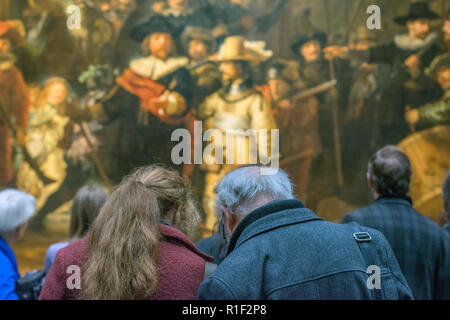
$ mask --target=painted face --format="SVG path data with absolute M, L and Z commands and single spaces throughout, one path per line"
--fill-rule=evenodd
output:
M 99 6 L 100 10 L 104 12 L 106 12 L 112 10 L 111 4 L 110 3 L 106 1 L 102 1 Z
M 429 24 L 429 20 L 427 19 L 420 19 L 416 20 L 407 22 L 407 27 L 411 36 L 421 39 L 425 39 L 428 35 L 430 31 Z
M 281 79 L 272 79 L 268 81 L 268 85 L 270 89 L 272 95 L 275 100 L 279 100 L 285 98 L 289 92 L 290 88 L 289 84 L 285 81 Z
M 444 22 L 443 29 L 445 40 L 450 41 L 450 20 L 447 20 Z
M 169 7 L 174 10 L 177 11 L 182 11 L 186 10 L 187 6 L 187 0 L 168 0 Z
M 207 58 L 208 54 L 208 49 L 206 45 L 203 41 L 197 40 L 191 40 L 189 43 L 188 49 L 188 53 L 191 58 L 195 60 L 199 60 Z
M 309 62 L 315 61 L 319 59 L 321 54 L 321 46 L 319 42 L 320 41 L 315 40 L 311 41 L 310 41 L 303 44 L 300 50 L 300 52 L 306 61 Z
M 154 33 L 150 36 L 149 47 L 150 51 L 152 55 L 156 56 L 162 59 L 166 59 L 168 56 L 171 50 L 172 44 L 172 38 L 170 34 L 166 33 Z
M 55 83 L 50 86 L 48 93 L 48 99 L 47 99 L 50 104 L 57 105 L 62 103 L 66 100 L 67 94 L 67 89 L 65 85 L 61 83 Z
M 238 64 L 235 63 L 230 61 L 225 61 L 220 64 L 219 70 L 221 71 L 222 75 L 222 79 L 226 81 L 232 81 L 240 78 L 241 76 L 241 69 Z
M 10 40 L 2 38 L 0 38 L 0 54 L 2 53 L 6 53 L 10 52 L 11 48 L 11 44 Z
M 448 66 L 443 68 L 438 72 L 437 79 L 437 80 L 444 91 L 449 90 L 450 90 L 450 66 Z

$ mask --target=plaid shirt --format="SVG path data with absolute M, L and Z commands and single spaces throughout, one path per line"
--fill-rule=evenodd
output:
M 343 219 L 343 223 L 356 222 L 364 226 L 377 229 L 383 233 L 389 242 L 396 256 L 400 266 L 416 299 L 450 299 L 450 235 L 432 221 L 414 210 L 410 201 L 398 198 L 380 198 L 373 204 L 350 213 Z
M 444 229 L 448 232 L 450 233 L 450 223 L 446 223 L 448 224 L 444 225 Z

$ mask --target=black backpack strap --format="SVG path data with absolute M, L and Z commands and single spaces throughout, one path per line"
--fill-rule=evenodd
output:
M 20 300 L 38 300 L 38 299 L 43 287 L 46 275 L 46 272 L 42 270 L 38 271 L 35 271 L 24 276 L 16 281 L 15 291 Z
M 373 265 L 378 266 L 379 259 L 377 259 L 377 253 L 374 246 L 372 242 L 372 238 L 369 232 L 362 230 L 360 225 L 356 223 L 351 223 L 346 225 L 353 231 L 353 236 L 355 240 L 359 247 L 363 257 L 368 267 Z M 373 298 L 376 300 L 382 300 L 382 293 L 381 289 L 371 289 Z
M 218 265 L 213 263 L 207 262 L 205 262 L 204 279 L 206 279 L 208 277 L 217 269 Z

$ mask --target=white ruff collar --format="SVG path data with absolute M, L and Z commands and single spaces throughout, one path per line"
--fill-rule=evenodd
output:
M 433 42 L 437 39 L 438 35 L 436 32 L 432 32 L 427 36 L 425 40 L 420 39 L 416 38 L 412 38 L 409 34 L 405 34 L 397 35 L 394 38 L 394 42 L 399 49 L 409 50 L 416 51 L 414 50 L 419 50 L 427 46 Z

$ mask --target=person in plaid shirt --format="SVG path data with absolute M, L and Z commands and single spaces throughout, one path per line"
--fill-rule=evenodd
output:
M 443 226 L 445 230 L 450 233 L 450 169 L 447 174 L 446 178 L 443 184 L 443 190 L 442 195 L 443 193 L 445 212 L 445 218 L 447 222 L 447 224 Z
M 399 147 L 387 146 L 375 153 L 369 162 L 367 176 L 368 183 L 375 200 L 373 204 L 350 213 L 343 219 L 343 223 L 356 222 L 364 226 L 377 229 L 385 235 L 393 250 L 404 275 L 416 299 L 450 299 L 450 235 L 435 223 L 422 215 L 413 208 L 412 202 L 408 195 L 411 176 L 411 165 L 409 160 Z

